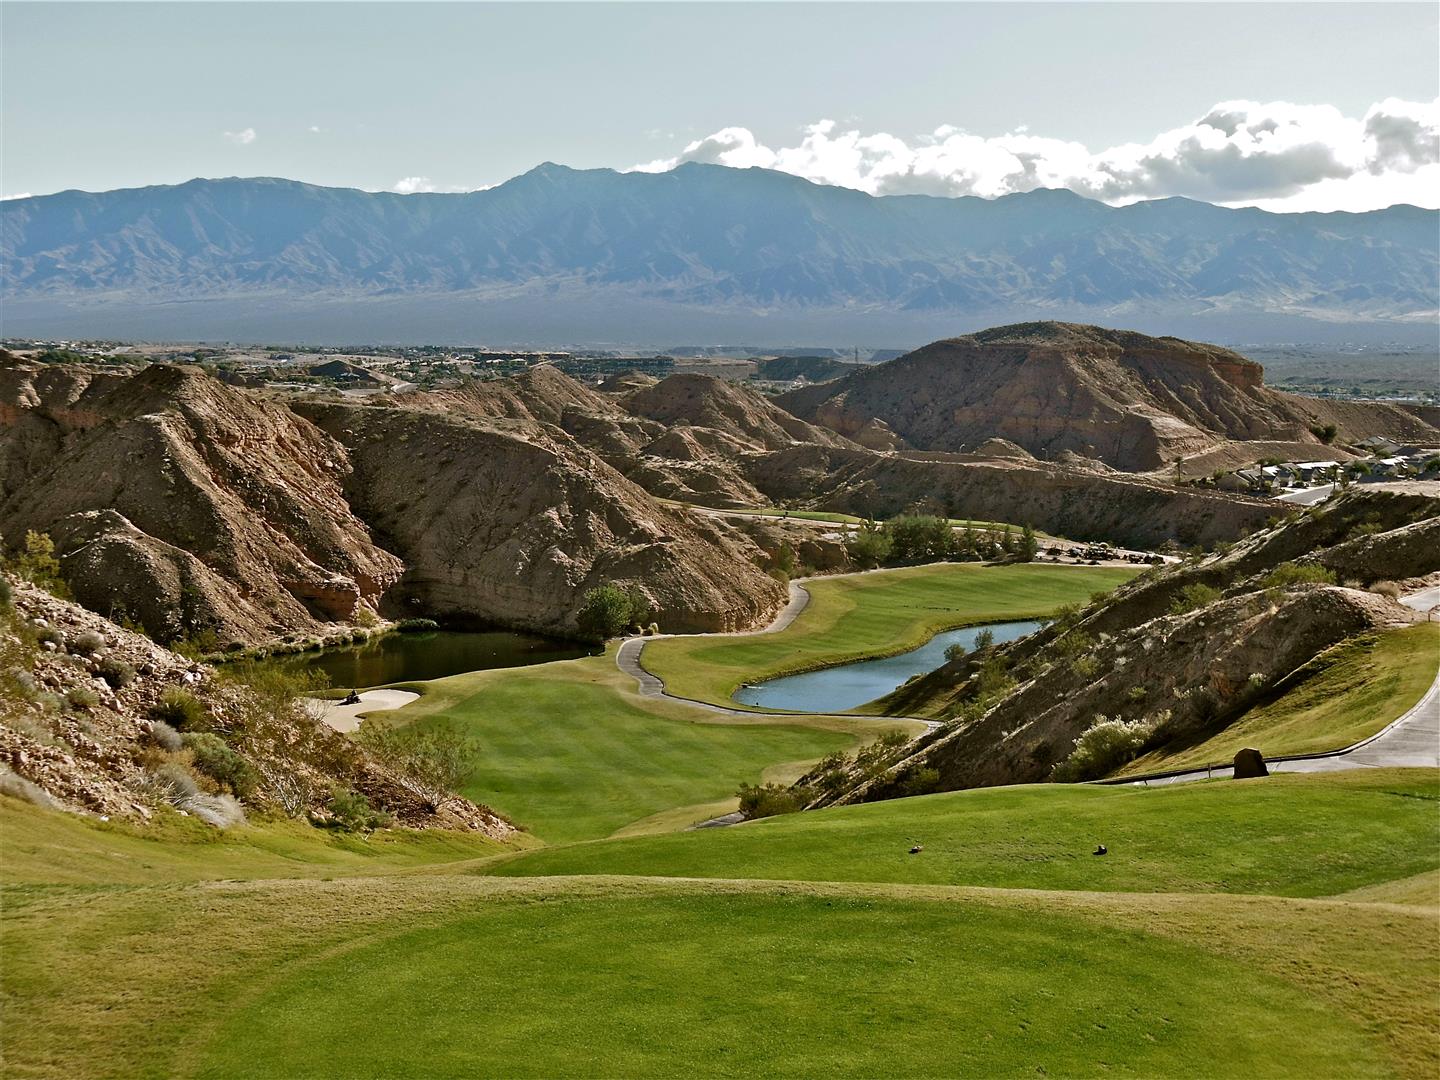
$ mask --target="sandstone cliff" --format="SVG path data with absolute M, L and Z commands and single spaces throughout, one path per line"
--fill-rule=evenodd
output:
M 227 386 L 195 369 L 155 365 L 129 377 L 93 373 L 75 367 L 0 367 L 0 519 L 7 542 L 17 543 L 27 529 L 51 533 L 58 544 L 66 577 L 79 599 L 94 610 L 135 620 L 161 641 L 210 630 L 223 639 L 253 640 L 327 621 L 352 619 L 399 579 L 401 562 L 374 543 L 365 525 L 350 512 L 341 489 L 349 465 L 344 448 L 284 406 Z
M 608 581 L 635 585 L 649 597 L 664 630 L 684 632 L 725 631 L 750 628 L 767 620 L 784 601 L 786 591 L 751 562 L 759 554 L 723 526 L 666 507 L 557 429 L 532 422 L 496 421 L 455 413 L 306 402 L 295 407 L 345 445 L 355 468 L 346 489 L 354 508 L 406 562 L 405 576 L 385 602 L 392 614 L 464 615 L 547 632 L 573 631 L 575 610 L 585 590 Z
M 1379 434 L 1404 442 L 1435 442 L 1440 431 L 1411 411 L 1388 405 L 1329 401 L 1288 394 L 1264 387 L 1262 366 L 1219 346 L 1066 323 L 1033 323 L 1002 327 L 934 343 L 893 361 L 853 373 L 835 382 L 793 390 L 776 400 L 795 415 L 847 435 L 857 435 L 878 418 L 914 449 L 959 451 L 999 436 L 1036 455 L 1054 457 L 1066 449 L 1132 472 L 1155 469 L 1228 440 L 1263 440 L 1322 445 L 1310 432 L 1311 425 L 1337 424 L 1343 440 Z

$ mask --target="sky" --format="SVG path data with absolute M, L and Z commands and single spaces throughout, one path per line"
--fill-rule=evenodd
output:
M 1362 210 L 1404 202 L 1440 207 L 1440 4 L 791 3 L 133 3 L 0 3 L 3 121 L 0 192 L 6 196 L 176 183 L 198 176 L 280 176 L 320 184 L 406 192 L 487 188 L 548 160 L 579 168 L 666 169 L 685 159 L 777 169 L 878 194 L 998 195 L 1039 187 L 1064 187 L 1114 203 L 1176 195 L 1279 210 Z

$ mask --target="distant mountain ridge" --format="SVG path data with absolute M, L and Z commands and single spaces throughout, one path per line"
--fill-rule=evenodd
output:
M 401 195 L 315 186 L 282 179 L 226 179 L 96 193 L 72 191 L 0 203 L 0 254 L 8 300 L 83 306 L 92 301 L 144 304 L 273 296 L 301 302 L 409 297 L 490 302 L 543 297 L 559 305 L 605 299 L 711 311 L 971 314 L 1006 310 L 1170 314 L 1230 312 L 1343 320 L 1424 321 L 1440 309 L 1440 213 L 1406 205 L 1360 214 L 1275 214 L 1255 209 L 1227 209 L 1178 198 L 1113 207 L 1061 190 L 1041 190 L 994 199 L 869 195 L 770 171 L 691 164 L 660 174 L 571 169 L 547 163 L 492 189 L 470 193 Z

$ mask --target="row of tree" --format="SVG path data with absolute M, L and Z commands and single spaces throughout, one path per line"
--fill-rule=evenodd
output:
M 968 523 L 962 528 L 956 529 L 948 519 L 927 515 L 902 515 L 881 524 L 868 523 L 849 536 L 847 547 L 851 558 L 862 567 L 867 567 L 945 560 L 970 561 L 1009 557 L 1022 561 L 1032 561 L 1038 553 L 1038 542 L 1034 529 L 1027 524 L 1017 533 L 1008 523 L 1000 529 L 985 528 L 979 529 Z

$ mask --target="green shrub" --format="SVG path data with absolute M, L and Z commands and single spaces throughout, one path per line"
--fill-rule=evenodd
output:
M 1092 679 L 1099 670 L 1099 660 L 1093 655 L 1082 655 L 1072 659 L 1069 666 L 1072 673 L 1078 677 L 1086 679 Z
M 78 686 L 69 689 L 65 695 L 65 702 L 73 708 L 89 710 L 99 705 L 99 697 L 96 691 L 88 687 Z
M 69 591 L 61 575 L 61 565 L 54 555 L 54 544 L 49 535 L 32 531 L 27 531 L 22 551 L 12 561 L 12 568 L 17 575 L 61 598 L 68 598 Z
M 0 613 L 9 613 L 13 608 L 13 590 L 8 579 L 0 575 Z
M 955 642 L 945 648 L 944 657 L 947 662 L 954 662 L 964 659 L 967 654 L 967 648 L 963 643 Z
M 990 649 L 994 644 L 994 632 L 989 628 L 983 628 L 976 635 L 973 642 L 974 648 L 976 652 L 980 652 Z
M 1299 565 L 1289 562 L 1278 564 L 1262 581 L 1262 588 L 1282 588 L 1300 584 L 1316 583 L 1334 585 L 1337 580 L 1333 571 L 1317 565 Z
M 1208 605 L 1221 598 L 1220 590 L 1199 582 L 1194 582 L 1182 588 L 1170 605 L 1170 615 L 1181 615 Z
M 157 704 L 150 709 L 150 717 L 182 732 L 207 731 L 211 728 L 210 716 L 204 704 L 191 693 L 176 686 L 165 690 Z
M 900 515 L 888 522 L 884 530 L 891 542 L 891 557 L 899 561 L 921 561 L 947 558 L 955 549 L 954 535 L 948 520 L 933 515 Z
M 1056 765 L 1052 777 L 1059 782 L 1072 782 L 1102 778 L 1139 755 L 1151 733 L 1151 723 L 1147 720 L 1126 721 L 1098 715 L 1091 727 L 1075 740 L 1074 750 L 1066 760 Z
M 35 633 L 35 639 L 38 644 L 51 643 L 62 649 L 65 647 L 66 641 L 65 635 L 58 627 L 46 626 L 38 629 Z
M 434 620 L 426 618 L 407 618 L 395 623 L 395 630 L 401 633 L 434 631 L 439 629 L 439 624 Z
M 430 810 L 436 810 L 453 796 L 454 792 L 472 773 L 477 749 L 476 744 L 452 727 L 439 726 L 420 730 L 410 727 L 399 728 L 365 724 L 359 733 L 358 742 L 375 757 L 393 770 L 402 786 L 422 799 Z
M 891 558 L 892 542 L 889 536 L 883 531 L 867 526 L 851 534 L 847 540 L 847 553 L 857 566 L 868 569 L 877 567 L 887 562 Z
M 183 745 L 191 751 L 196 769 L 240 798 L 245 798 L 252 794 L 258 782 L 258 777 L 253 767 L 218 735 L 206 732 L 190 732 L 183 737 Z
M 620 635 L 630 625 L 643 621 L 648 615 L 648 603 L 633 590 L 627 592 L 612 584 L 606 584 L 588 590 L 583 596 L 576 618 L 577 630 L 588 639 L 601 642 Z M 644 611 L 637 610 L 643 604 Z
M 340 786 L 333 789 L 326 807 L 330 815 L 328 824 L 345 831 L 354 832 L 368 832 L 389 826 L 393 821 L 392 816 L 385 811 L 373 808 L 366 796 L 347 787 Z
M 808 800 L 806 790 L 788 787 L 774 783 L 755 785 L 742 783 L 737 791 L 741 812 L 748 819 L 753 819 L 792 813 L 801 811 Z
M 116 657 L 106 657 L 99 662 L 98 673 L 113 689 L 121 689 L 133 683 L 137 676 L 137 672 L 133 665 Z

